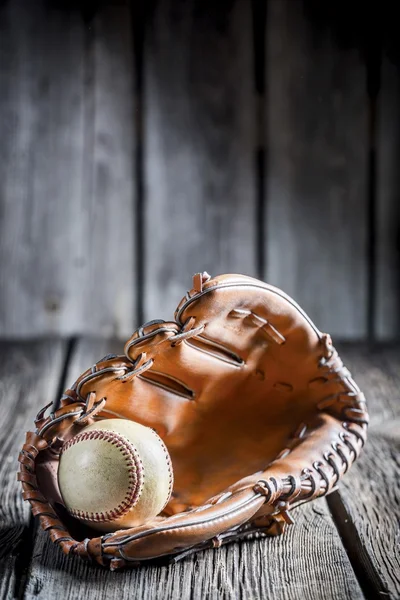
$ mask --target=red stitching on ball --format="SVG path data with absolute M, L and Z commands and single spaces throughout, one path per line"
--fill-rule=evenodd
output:
M 127 464 L 128 470 L 128 487 L 124 499 L 113 509 L 109 511 L 98 513 L 94 513 L 77 509 L 69 509 L 70 514 L 76 518 L 96 522 L 103 522 L 112 521 L 126 514 L 130 509 L 136 505 L 142 492 L 144 480 L 143 465 L 138 452 L 136 448 L 122 435 L 112 431 L 102 430 L 94 430 L 92 431 L 79 433 L 64 444 L 61 451 L 61 455 L 72 446 L 81 441 L 94 440 L 100 440 L 108 442 L 119 449 Z

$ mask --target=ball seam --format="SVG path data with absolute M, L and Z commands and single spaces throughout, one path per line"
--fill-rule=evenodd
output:
M 144 480 L 144 469 L 142 461 L 136 448 L 122 435 L 113 431 L 101 430 L 91 430 L 93 431 L 83 432 L 78 434 L 65 443 L 62 448 L 61 455 L 74 445 L 82 441 L 99 440 L 108 442 L 120 450 L 128 468 L 128 487 L 124 499 L 112 510 L 97 513 L 71 508 L 68 509 L 71 515 L 79 519 L 96 522 L 104 522 L 113 521 L 125 515 L 132 508 L 136 505 L 142 493 Z

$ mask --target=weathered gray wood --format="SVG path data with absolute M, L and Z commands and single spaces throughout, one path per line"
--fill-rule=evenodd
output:
M 378 101 L 377 134 L 376 156 L 377 160 L 376 239 L 376 320 L 375 325 L 377 337 L 381 339 L 398 339 L 400 334 L 400 173 L 398 169 L 400 152 L 400 120 L 399 113 L 400 91 L 400 55 L 396 56 L 392 54 L 388 56 L 386 48 L 382 61 L 381 72 L 381 86 Z
M 267 9 L 266 50 L 266 138 L 265 277 L 271 283 L 280 287 L 295 298 L 321 329 L 343 338 L 360 338 L 366 334 L 366 306 L 367 264 L 366 260 L 367 126 L 366 69 L 360 52 L 351 38 L 352 32 L 346 8 L 340 3 L 297 2 L 272 0 Z M 342 15 L 326 17 L 328 12 L 343 11 Z
M 128 335 L 132 328 L 134 311 L 133 282 L 134 271 L 133 142 L 134 131 L 133 76 L 129 10 L 127 6 L 102 7 L 90 25 L 85 24 L 81 12 L 62 3 L 63 8 L 55 8 L 56 4 L 42 1 L 18 0 L 1 4 L 0 101 L 0 195 L 3 216 L 0 221 L 0 254 L 2 261 L 0 304 L 0 336 L 17 337 L 48 333 L 71 334 L 84 332 Z
M 85 318 L 91 326 L 83 326 L 78 332 L 81 336 L 85 331 L 98 336 L 112 335 L 126 337 L 131 335 L 136 317 L 136 260 L 135 235 L 136 221 L 134 179 L 134 152 L 135 122 L 133 49 L 131 35 L 131 14 L 127 3 L 115 3 L 115 5 L 99 7 L 90 30 L 92 48 L 88 51 L 92 61 L 87 74 L 93 78 L 93 85 L 87 84 L 86 120 L 87 168 L 90 173 L 87 192 L 90 204 L 87 227 L 87 233 L 91 242 L 88 249 L 90 269 L 86 286 Z
M 368 598 L 384 597 L 396 599 L 400 594 L 400 559 L 398 546 L 400 535 L 400 407 L 399 399 L 400 379 L 400 348 L 391 346 L 367 349 L 355 345 L 341 348 L 341 354 L 346 364 L 352 370 L 357 382 L 366 394 L 371 418 L 368 440 L 363 454 L 353 467 L 350 476 L 344 478 L 338 493 L 328 498 L 329 505 L 357 574 L 362 582 Z
M 310 506 L 299 508 L 296 514 L 296 525 L 280 538 L 245 541 L 227 546 L 215 551 L 207 551 L 169 566 L 147 566 L 136 570 L 117 573 L 110 573 L 87 564 L 75 558 L 67 558 L 53 545 L 46 540 L 44 532 L 39 532 L 26 599 L 45 599 L 55 596 L 61 589 L 65 600 L 73 599 L 80 595 L 92 600 L 128 598 L 142 600 L 152 600 L 156 598 L 194 600 L 223 598 L 234 600 L 249 598 L 256 599 L 266 598 L 290 600 L 332 598 L 357 599 L 363 596 L 323 499 Z
M 400 418 L 397 418 L 396 428 L 391 428 L 384 434 L 373 434 L 373 427 L 363 457 L 356 463 L 349 478 L 344 479 L 338 497 L 327 500 L 328 502 L 356 571 L 358 568 L 368 587 L 367 597 L 373 598 L 382 597 L 396 599 L 400 597 L 400 558 L 399 549 L 400 527 Z
M 256 238 L 254 151 L 255 147 L 255 109 L 253 99 L 251 4 L 241 0 L 225 0 L 221 2 L 198 0 L 160 0 L 153 3 L 147 18 L 145 37 L 145 61 L 144 82 L 145 238 L 144 293 L 146 318 L 171 318 L 177 304 L 191 284 L 192 273 L 207 270 L 214 275 L 225 272 L 241 272 L 254 275 L 256 270 Z
M 99 600 L 107 598 L 128 598 L 146 600 L 157 598 L 177 598 L 181 600 L 225 598 L 233 600 L 248 598 L 306 599 L 335 598 L 359 598 L 363 597 L 326 506 L 326 502 L 322 499 L 311 506 L 300 507 L 295 514 L 296 526 L 289 529 L 285 537 L 250 541 L 224 547 L 216 552 L 209 551 L 188 558 L 172 566 L 151 566 L 121 573 L 110 573 L 87 564 L 73 557 L 65 557 L 57 547 L 49 542 L 47 535 L 42 531 L 38 532 L 26 595 L 27 599 L 39 598 L 45 599 L 54 597 L 61 592 L 65 600 L 80 597 Z M 86 368 L 110 352 L 121 353 L 122 343 L 85 341 L 79 343 L 71 360 L 67 381 L 68 386 Z
M 21 569 L 27 568 L 29 557 L 29 533 L 30 511 L 29 504 L 23 501 L 21 484 L 17 482 L 16 475 L 18 468 L 17 458 L 24 442 L 26 431 L 34 429 L 34 417 L 43 405 L 54 400 L 59 383 L 65 352 L 65 343 L 58 341 L 50 342 L 12 343 L 0 342 L 0 482 L 0 598 L 11 598 L 20 584 L 19 577 L 23 574 Z M 21 545 L 22 539 L 27 547 Z

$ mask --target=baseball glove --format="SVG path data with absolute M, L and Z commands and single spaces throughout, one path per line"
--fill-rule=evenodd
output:
M 46 407 L 37 415 L 35 432 L 28 432 L 19 460 L 24 499 L 29 502 L 42 527 L 65 553 L 93 560 L 112 569 L 131 566 L 162 556 L 176 560 L 192 552 L 221 545 L 254 532 L 278 535 L 292 522 L 290 510 L 300 504 L 330 493 L 357 457 L 365 441 L 368 419 L 364 396 L 341 361 L 328 335 L 321 333 L 298 305 L 280 290 L 250 277 L 239 275 L 224 275 L 213 278 L 205 273 L 194 275 L 193 287 L 180 302 L 172 322 L 156 320 L 139 327 L 125 346 L 125 356 L 108 355 L 84 373 L 63 396 L 58 410 L 45 417 Z M 66 514 L 56 483 L 57 464 L 61 446 L 83 427 L 100 419 L 117 417 L 130 419 L 154 428 L 164 441 L 171 455 L 175 481 L 172 497 L 163 513 L 142 526 L 100 536 Z

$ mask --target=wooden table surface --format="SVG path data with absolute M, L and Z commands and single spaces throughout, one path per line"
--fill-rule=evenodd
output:
M 172 566 L 148 566 L 135 570 L 111 573 L 72 557 L 66 558 L 31 518 L 29 504 L 22 501 L 20 484 L 16 482 L 17 457 L 27 430 L 33 428 L 33 420 L 39 408 L 60 396 L 63 389 L 82 371 L 108 352 L 121 351 L 122 343 L 82 339 L 70 343 L 60 340 L 0 343 L 0 472 L 2 484 L 0 491 L 0 598 L 54 599 L 70 600 L 80 597 L 90 599 L 139 599 L 176 598 L 180 600 L 209 598 L 240 599 L 323 599 L 400 598 L 399 516 L 400 510 L 400 348 L 391 346 L 372 347 L 348 345 L 338 347 L 344 361 L 367 396 L 371 418 L 369 438 L 362 456 L 342 482 L 338 491 L 294 511 L 295 523 L 283 536 L 242 541 L 223 547 L 216 551 L 208 550 L 185 559 Z

